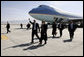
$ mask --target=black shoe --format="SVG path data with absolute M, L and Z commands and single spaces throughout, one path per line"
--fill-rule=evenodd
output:
M 51 38 L 55 38 L 55 36 L 54 36 Z
M 46 42 L 43 44 L 47 44 L 47 42 Z
M 8 35 L 8 32 L 7 33 Z

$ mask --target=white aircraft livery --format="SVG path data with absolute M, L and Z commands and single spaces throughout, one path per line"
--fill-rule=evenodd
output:
M 76 15 L 65 12 L 58 9 L 56 9 L 50 6 L 46 5 L 42 5 L 38 6 L 39 7 L 32 9 L 30 12 L 29 10 L 29 15 L 36 19 L 41 20 L 45 20 L 47 22 L 53 22 L 55 20 L 58 22 L 64 22 L 72 20 L 73 21 L 83 21 L 83 17 Z

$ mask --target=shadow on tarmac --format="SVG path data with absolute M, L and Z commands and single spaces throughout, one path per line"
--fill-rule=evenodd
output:
M 41 45 L 40 44 L 36 45 L 33 45 L 27 48 L 23 49 L 24 51 L 29 50 L 33 50 L 44 46 L 46 44 Z
M 12 46 L 12 48 L 23 47 L 33 45 L 30 43 L 26 43 L 24 44 L 23 44 Z M 32 43 L 35 44 L 39 42 L 34 42 L 36 43 Z
M 63 41 L 64 43 L 68 42 L 72 42 L 72 40 L 70 39 L 65 40 Z

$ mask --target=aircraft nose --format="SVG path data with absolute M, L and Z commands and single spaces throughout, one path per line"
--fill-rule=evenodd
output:
M 35 8 L 31 10 L 30 9 L 29 14 L 33 13 L 37 13 L 37 9 Z
M 34 11 L 30 10 L 29 13 L 30 14 Z
M 28 14 L 33 17 L 35 16 L 33 15 L 37 13 L 37 10 L 35 9 L 33 9 L 29 11 Z
M 38 9 L 36 8 L 35 8 L 31 10 L 30 9 L 29 14 L 31 14 L 34 13 L 32 14 L 39 13 Z

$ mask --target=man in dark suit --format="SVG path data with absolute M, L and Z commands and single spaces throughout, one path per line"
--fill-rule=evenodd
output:
M 47 24 L 45 24 L 45 21 L 42 21 L 41 30 L 41 35 L 40 44 L 42 44 L 42 40 L 46 41 L 45 42 L 44 44 L 48 43 L 47 42 Z
M 21 22 L 20 27 L 21 25 L 21 30 L 23 28 L 23 24 Z
M 26 25 L 28 31 L 29 27 L 30 29 L 30 24 L 29 23 Z
M 11 31 L 8 29 L 10 29 L 10 25 L 8 21 L 6 26 L 7 30 L 7 33 Z
M 77 27 L 77 25 L 73 23 L 73 22 L 72 20 L 68 26 L 68 30 L 70 35 L 70 41 L 72 41 L 74 34 L 75 31 Z
M 59 23 L 58 28 L 60 32 L 60 38 L 62 36 L 62 32 L 64 28 L 64 25 L 61 23 Z
M 53 35 L 56 35 L 57 26 L 56 22 L 53 22 L 52 27 L 52 31 L 53 39 L 55 36 Z
M 31 22 L 29 18 L 29 21 L 32 25 L 32 38 L 31 43 L 34 43 L 34 35 L 36 35 L 39 40 L 40 43 L 40 39 L 37 33 L 38 28 L 40 32 L 39 24 L 35 22 L 37 21 L 35 19 L 34 22 Z

